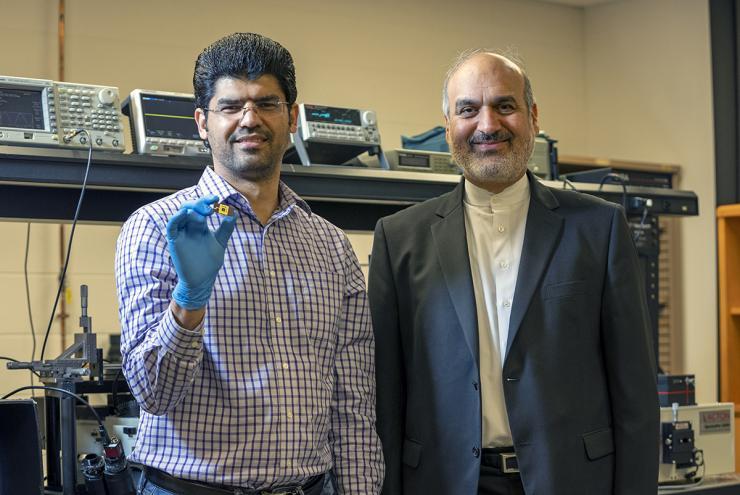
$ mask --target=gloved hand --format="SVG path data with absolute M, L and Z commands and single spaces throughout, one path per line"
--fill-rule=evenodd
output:
M 215 233 L 210 231 L 207 224 L 207 217 L 215 212 L 211 205 L 219 199 L 214 195 L 184 203 L 178 212 L 169 219 L 166 230 L 169 252 L 179 279 L 172 296 L 175 302 L 181 307 L 188 310 L 200 309 L 207 305 L 218 272 L 223 265 L 225 249 L 235 226 L 236 216 L 225 216 Z

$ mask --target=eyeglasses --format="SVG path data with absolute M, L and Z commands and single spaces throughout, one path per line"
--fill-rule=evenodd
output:
M 280 113 L 282 104 L 288 106 L 290 102 L 274 100 L 267 100 L 255 102 L 243 106 L 235 105 L 228 105 L 215 109 L 206 108 L 205 111 L 211 112 L 219 114 L 224 118 L 230 120 L 242 120 L 250 109 L 260 116 L 271 116 Z

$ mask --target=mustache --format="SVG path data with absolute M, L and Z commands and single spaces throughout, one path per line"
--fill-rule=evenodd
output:
M 513 138 L 513 134 L 503 129 L 492 133 L 476 132 L 469 140 L 469 144 L 487 144 L 505 141 Z
M 272 138 L 272 134 L 267 131 L 247 131 L 243 132 L 239 132 L 232 134 L 229 138 L 228 143 L 234 143 L 243 138 L 250 137 L 259 137 L 266 140 L 270 140 Z

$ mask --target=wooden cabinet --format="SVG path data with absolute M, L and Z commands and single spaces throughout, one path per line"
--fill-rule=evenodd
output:
M 735 402 L 735 431 L 736 471 L 740 472 L 740 204 L 735 204 L 717 207 L 718 231 L 718 267 L 720 334 L 719 348 L 720 374 L 720 402 Z

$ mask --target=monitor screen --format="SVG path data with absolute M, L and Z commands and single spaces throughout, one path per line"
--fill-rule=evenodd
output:
M 156 95 L 141 94 L 141 104 L 145 129 L 147 137 L 169 139 L 200 140 L 194 116 L 195 107 L 194 98 Z
M 43 89 L 36 89 L 5 87 L 0 86 L 0 127 L 19 129 L 38 130 L 45 130 L 46 128 L 44 117 L 43 104 Z
M 361 123 L 359 110 L 314 105 L 304 104 L 305 116 L 307 121 L 346 125 L 354 125 L 358 127 Z

